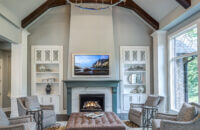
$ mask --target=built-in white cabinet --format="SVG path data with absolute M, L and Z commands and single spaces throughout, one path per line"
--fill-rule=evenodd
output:
M 34 50 L 35 56 L 35 63 L 59 63 L 60 53 L 59 49 L 49 48 L 38 48 Z
M 62 83 L 63 77 L 63 47 L 61 46 L 32 46 L 32 75 L 32 82 L 31 91 L 32 95 L 37 95 L 39 98 L 40 103 L 44 105 L 54 105 L 56 113 L 60 113 L 63 112 L 63 81 Z M 46 94 L 46 88 L 47 84 L 50 84 L 52 89 L 50 95 Z
M 60 106 L 59 102 L 60 98 L 58 95 L 38 95 L 39 103 L 42 105 L 54 105 L 54 109 L 56 113 L 60 113 Z
M 149 61 L 150 56 L 149 47 L 145 46 L 121 46 L 120 49 L 120 78 L 122 81 L 120 85 L 121 93 L 121 108 L 122 112 L 128 112 L 128 111 L 130 107 L 130 103 L 141 104 L 143 104 L 146 100 L 148 94 L 149 96 L 150 92 L 150 59 Z

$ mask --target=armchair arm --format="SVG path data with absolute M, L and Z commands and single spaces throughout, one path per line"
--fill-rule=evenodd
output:
M 25 116 L 27 114 L 28 108 L 26 108 L 20 100 L 21 99 L 17 99 L 18 111 L 18 112 L 20 116 Z
M 41 109 L 44 110 L 54 110 L 54 105 L 40 105 Z
M 161 130 L 198 130 L 200 127 L 200 120 L 198 121 L 190 121 L 184 122 L 176 121 L 162 120 L 161 123 Z
M 141 108 L 145 105 L 143 104 L 135 104 L 131 103 L 130 105 L 130 109 L 137 108 Z
M 18 124 L 16 125 L 2 126 L 0 126 L 0 130 L 25 130 L 25 126 L 22 124 Z
M 171 120 L 175 121 L 177 117 L 177 115 L 168 114 L 162 113 L 157 113 L 156 115 L 156 119 L 170 120 Z
M 12 124 L 13 125 L 14 124 L 18 124 L 32 122 L 33 121 L 33 117 L 30 115 L 26 115 L 28 116 L 24 116 L 12 118 L 9 119 L 11 125 Z

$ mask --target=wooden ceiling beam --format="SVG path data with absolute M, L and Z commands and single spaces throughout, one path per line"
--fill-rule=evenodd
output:
M 191 0 L 176 0 L 178 3 L 186 9 L 190 7 L 191 5 Z
M 131 0 L 126 0 L 126 2 L 124 3 L 120 3 L 118 6 L 130 9 L 131 10 L 132 10 L 138 15 L 146 22 L 150 25 L 156 30 L 160 29 L 159 28 L 159 23 L 145 11 L 139 6 L 134 2 Z
M 57 6 L 63 5 L 65 4 L 65 0 L 48 0 L 40 6 L 29 15 L 22 20 L 21 25 L 23 28 L 27 27 L 27 26 L 40 16 L 50 8 Z
M 64 5 L 66 4 L 66 0 L 47 0 L 46 2 L 39 7 L 33 12 L 24 19 L 22 21 L 22 27 L 24 28 L 28 26 L 31 23 L 37 18 L 50 8 L 58 6 Z M 139 6 L 134 2 L 131 0 L 126 0 L 126 2 L 121 3 L 117 5 L 117 6 L 129 9 L 134 11 L 135 12 L 150 25 L 156 30 L 160 29 L 159 28 L 159 23 L 146 12 Z M 88 3 L 102 3 L 102 1 L 100 0 L 80 0 L 81 2 Z M 104 3 L 106 4 L 110 4 L 110 0 L 105 0 Z M 70 0 L 74 2 L 79 2 L 79 0 Z M 113 3 L 117 2 L 119 0 L 112 0 Z

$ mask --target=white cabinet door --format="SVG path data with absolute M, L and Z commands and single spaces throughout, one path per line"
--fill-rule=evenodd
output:
M 139 99 L 139 98 L 138 94 L 134 94 L 132 95 L 133 101 L 133 103 L 136 104 L 140 104 Z
M 61 52 L 57 49 L 52 49 L 52 63 L 59 63 L 60 53 Z
M 123 58 L 125 63 L 130 62 L 131 62 L 131 51 L 129 50 L 124 50 L 123 53 Z
M 47 63 L 51 63 L 52 56 L 51 49 L 44 49 L 44 62 Z
M 139 53 L 140 61 L 142 62 L 146 62 L 146 51 L 145 50 L 141 50 Z
M 131 50 L 131 54 L 132 60 L 133 62 L 137 62 L 139 58 L 138 51 L 136 50 Z
M 139 100 L 140 104 L 144 104 L 146 102 L 147 96 L 146 94 L 140 94 L 139 96 Z
M 38 63 L 42 63 L 44 60 L 44 56 L 43 49 L 35 49 L 35 62 Z
M 39 95 L 38 98 L 40 104 L 43 105 L 54 105 L 54 109 L 57 115 L 59 112 L 59 107 L 60 109 L 59 104 L 59 96 L 55 95 Z
M 130 107 L 130 104 L 132 100 L 132 96 L 124 95 L 124 111 L 128 111 Z

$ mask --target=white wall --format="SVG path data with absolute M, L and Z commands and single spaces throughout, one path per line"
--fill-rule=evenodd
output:
M 70 30 L 69 49 L 68 58 L 68 76 L 67 76 L 69 80 L 72 79 L 96 79 L 100 80 L 105 79 L 115 79 L 117 78 L 116 73 L 115 54 L 114 44 L 113 29 L 113 24 L 112 9 L 110 9 L 99 11 L 83 10 L 78 8 L 74 6 L 71 6 L 70 28 Z M 75 53 L 92 54 L 105 53 L 109 53 L 110 55 L 110 72 L 111 76 L 106 78 L 96 77 L 85 78 L 79 77 L 72 77 L 72 54 Z
M 67 60 L 68 62 L 69 42 L 70 20 L 70 7 L 68 6 L 60 6 L 62 7 L 57 7 L 50 10 L 29 28 L 30 35 L 28 39 L 28 84 L 29 88 L 28 89 L 30 95 L 31 77 L 31 63 L 30 65 L 31 59 L 30 61 L 31 55 L 31 51 L 30 49 L 32 45 L 63 45 L 64 49 L 64 55 L 63 53 L 64 63 L 64 79 L 67 79 L 67 73 L 68 73 L 72 74 L 68 71 L 68 65 Z M 115 74 L 116 79 L 119 79 L 119 56 L 120 48 L 118 47 L 125 45 L 133 45 L 150 46 L 152 53 L 152 39 L 150 35 L 153 31 L 131 11 L 130 10 L 118 7 L 114 7 L 113 10 L 113 19 L 114 41 L 115 47 L 114 49 L 110 51 L 114 51 L 115 55 L 114 64 L 116 65 Z M 78 48 L 82 48 L 86 45 L 80 45 L 76 47 Z M 100 47 L 101 51 L 105 51 L 104 47 Z M 153 79 L 151 79 L 151 83 L 153 86 Z M 152 65 L 152 57 L 151 59 L 151 67 Z M 64 92 L 66 96 L 66 92 L 64 91 Z M 152 74 L 151 77 L 153 77 Z M 64 103 L 66 103 L 65 100 Z M 90 49 L 92 48 L 87 48 Z
M 18 17 L 17 17 L 5 7 L 4 6 L 0 4 L 0 26 L 1 24 L 0 29 L 0 38 L 6 39 L 7 40 L 11 42 L 18 43 L 20 43 L 21 39 L 21 38 L 20 21 Z

